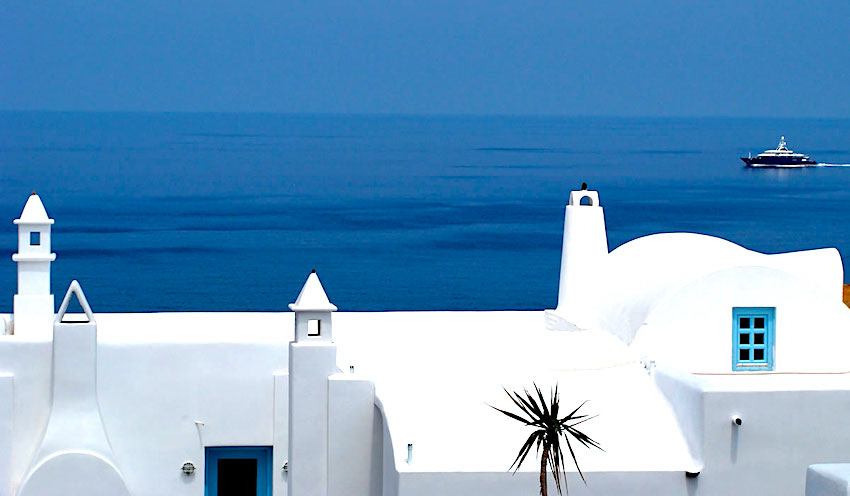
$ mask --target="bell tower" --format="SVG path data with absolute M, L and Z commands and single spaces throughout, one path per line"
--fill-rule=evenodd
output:
M 14 316 L 14 333 L 21 336 L 50 339 L 52 332 L 52 325 L 54 309 L 54 297 L 51 293 L 51 263 L 56 259 L 56 254 L 51 252 L 51 227 L 54 222 L 48 215 L 38 195 L 34 191 L 27 201 L 21 214 L 14 222 L 18 227 L 18 252 L 12 255 L 12 260 L 17 263 L 18 287 L 13 306 Z
M 557 308 L 554 314 L 566 321 L 561 327 L 571 330 L 587 329 L 595 325 L 591 318 L 593 305 L 597 302 L 596 288 L 598 272 L 604 264 L 605 257 L 608 253 L 607 235 L 603 209 L 600 204 L 598 192 L 587 190 L 584 183 L 581 190 L 571 192 L 565 214 L 562 254 Z

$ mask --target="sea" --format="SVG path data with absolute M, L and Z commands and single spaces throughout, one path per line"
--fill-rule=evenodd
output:
M 771 253 L 827 247 L 837 247 L 846 261 L 850 247 L 850 120 L 804 119 L 252 114 L 0 112 L 0 312 L 10 312 L 16 287 L 16 227 L 13 223 L 31 192 L 36 190 L 54 220 L 52 287 L 58 301 L 72 279 L 79 280 L 94 312 L 225 311 L 286 311 L 312 269 L 316 269 L 331 300 L 343 311 L 542 309 L 556 306 L 564 207 L 570 192 L 585 182 L 601 196 L 611 249 L 638 237 L 660 232 L 687 231 L 723 237 L 750 249 Z M 774 147 L 783 135 L 791 148 L 829 165 L 799 170 L 747 169 L 738 158 Z

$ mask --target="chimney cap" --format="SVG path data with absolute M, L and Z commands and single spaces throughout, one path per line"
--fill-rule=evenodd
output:
M 49 218 L 44 206 L 38 195 L 34 192 L 29 196 L 20 216 L 20 218 L 14 220 L 14 224 L 53 224 L 54 220 Z
M 314 269 L 308 277 L 295 302 L 289 305 L 290 309 L 295 312 L 302 311 L 336 311 L 337 307 L 330 302 Z

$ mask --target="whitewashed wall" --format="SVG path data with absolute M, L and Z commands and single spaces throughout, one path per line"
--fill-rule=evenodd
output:
M 807 471 L 806 486 L 806 491 L 805 496 L 846 496 L 850 495 L 850 464 L 845 463 L 841 464 L 816 464 L 809 467 Z
M 103 315 L 97 355 L 97 389 L 102 418 L 118 466 L 132 495 L 203 495 L 205 446 L 273 446 L 272 488 L 275 496 L 287 495 L 287 474 L 282 467 L 288 460 L 288 358 L 292 329 L 292 314 L 265 314 L 264 323 L 248 316 L 243 331 L 231 324 L 240 320 L 238 314 L 221 314 L 228 324 L 202 325 L 211 316 L 198 314 L 196 319 L 176 318 L 186 322 L 188 327 L 168 330 L 160 327 L 164 321 L 174 324 L 174 319 L 162 319 L 150 314 L 135 317 Z M 28 341 L 15 336 L 0 336 L 0 402 L 0 446 L 0 496 L 12 495 L 27 472 L 46 425 L 50 402 L 51 343 Z M 329 393 L 329 422 L 324 427 L 334 439 L 328 445 L 330 474 L 328 480 L 331 495 L 378 495 L 382 493 L 384 425 L 381 412 L 375 405 L 374 386 L 367 380 L 344 372 L 324 381 Z M 197 466 L 193 476 L 183 474 L 180 467 L 187 461 Z
M 262 343 L 158 344 L 102 344 L 99 355 L 99 395 L 104 422 L 116 457 L 131 493 L 139 495 L 173 494 L 198 495 L 204 492 L 204 446 L 270 446 L 274 444 L 274 375 L 287 367 L 287 343 L 282 338 L 279 344 Z M 198 469 L 193 476 L 185 476 L 180 469 L 185 461 L 191 461 Z M 273 480 L 276 484 L 281 467 L 273 467 Z
M 9 457 L 0 461 L 7 464 L 10 479 L 0 482 L 0 488 L 10 486 L 14 490 L 26 474 L 46 426 L 50 408 L 50 392 L 52 348 L 49 342 L 25 341 L 15 336 L 0 336 L 0 373 L 9 376 L 14 388 L 6 394 L 13 406 L 12 417 L 12 430 L 9 448 L 11 452 Z M 0 494 L 13 494 L 12 492 L 4 493 L 0 490 Z
M 774 372 L 837 372 L 850 370 L 850 363 L 846 359 L 846 350 L 850 348 L 850 311 L 837 296 L 828 297 L 810 281 L 777 269 L 751 266 L 730 268 L 707 275 L 669 294 L 654 307 L 638 332 L 633 346 L 658 363 L 693 372 L 732 372 L 733 346 L 733 307 L 775 307 L 775 329 Z
M 201 495 L 204 487 L 204 446 L 274 445 L 274 373 L 286 369 L 288 343 L 282 335 L 280 344 L 258 343 L 113 343 L 101 341 L 98 351 L 98 393 L 103 419 L 116 460 L 131 493 L 137 495 Z M 14 342 L 13 336 L 3 336 L 5 343 L 0 343 L 0 371 L 14 374 L 14 427 L 9 458 L 0 453 L 0 460 L 11 465 L 9 469 L 11 486 L 18 486 L 27 470 L 46 424 L 49 407 L 50 368 L 50 343 Z M 199 468 L 193 476 L 185 476 L 180 469 L 185 461 L 192 461 Z M 279 467 L 272 467 L 276 487 L 280 482 Z M 0 429 L 0 450 L 4 446 Z
M 850 430 L 846 429 L 846 412 L 850 410 L 850 393 L 847 381 L 831 390 L 813 390 L 822 387 L 823 378 L 813 377 L 810 385 L 803 385 L 801 390 L 775 390 L 784 386 L 767 382 L 761 391 L 751 385 L 745 390 L 737 390 L 733 387 L 723 387 L 705 393 L 705 441 L 704 450 L 705 466 L 697 481 L 698 494 L 712 495 L 729 494 L 754 494 L 798 496 L 804 494 L 807 465 L 848 459 L 847 447 L 850 443 Z M 732 414 L 739 415 L 744 421 L 739 428 L 729 420 Z
M 702 460 L 699 476 L 693 480 L 690 494 L 709 495 L 755 494 L 800 496 L 804 493 L 807 467 L 813 464 L 845 459 L 850 438 L 850 430 L 843 428 L 843 423 L 850 404 L 850 376 L 845 374 L 769 375 L 691 375 L 669 369 L 657 369 L 654 374 L 657 383 L 670 402 L 677 404 L 678 426 L 693 443 L 697 458 Z M 740 426 L 733 422 L 736 417 L 741 419 Z

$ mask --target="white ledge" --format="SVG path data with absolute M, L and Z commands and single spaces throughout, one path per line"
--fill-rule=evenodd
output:
M 20 254 L 16 253 L 12 255 L 12 260 L 16 262 L 39 262 L 48 261 L 53 262 L 56 258 L 56 253 L 44 254 Z

